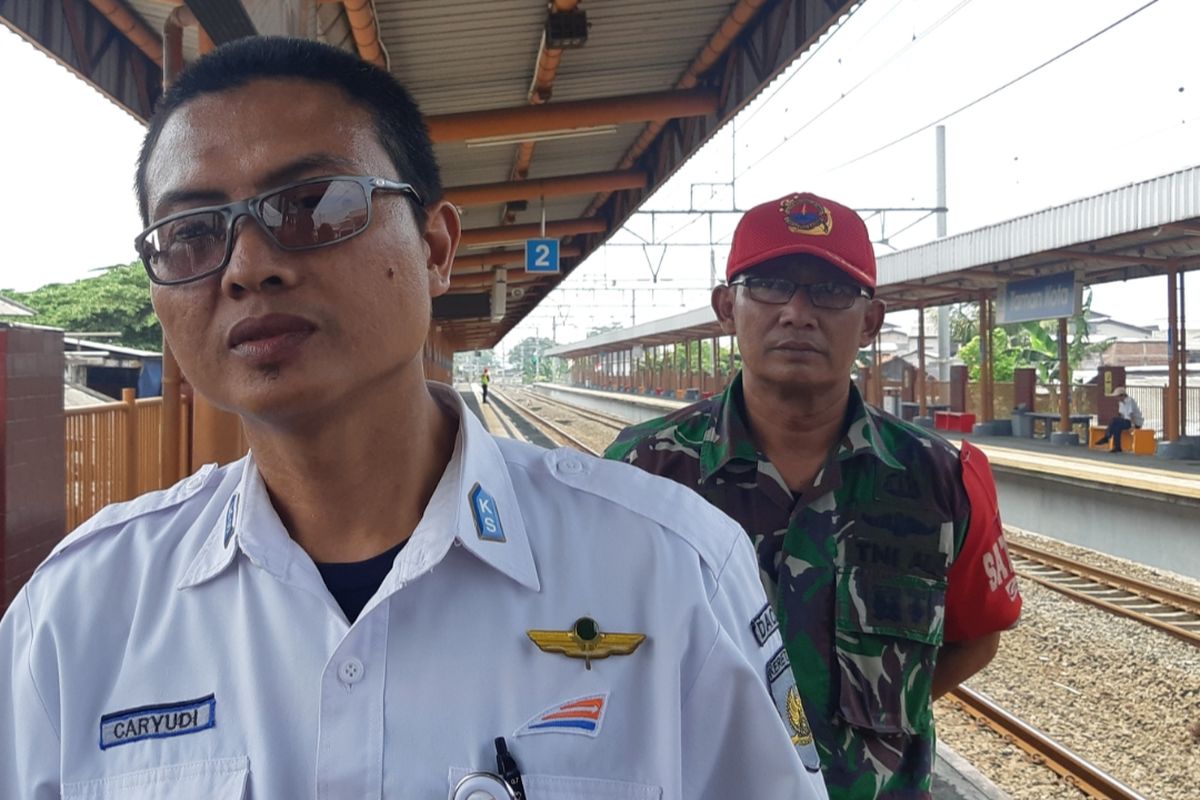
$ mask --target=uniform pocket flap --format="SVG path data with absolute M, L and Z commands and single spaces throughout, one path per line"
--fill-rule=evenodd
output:
M 898 637 L 935 645 L 942 644 L 945 616 L 946 582 L 914 575 L 857 567 L 844 567 L 837 570 L 836 621 L 839 632 L 872 634 Z
M 63 784 L 62 791 L 63 800 L 159 800 L 169 798 L 173 800 L 242 800 L 245 794 L 249 768 L 249 758 L 244 756 L 171 765 L 90 780 Z

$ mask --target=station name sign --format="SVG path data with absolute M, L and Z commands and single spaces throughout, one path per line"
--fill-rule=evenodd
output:
M 1001 324 L 1006 324 L 1076 316 L 1081 306 L 1081 286 L 1077 284 L 1075 273 L 1068 271 L 1059 274 L 1024 280 L 1008 282 L 997 295 L 997 321 Z

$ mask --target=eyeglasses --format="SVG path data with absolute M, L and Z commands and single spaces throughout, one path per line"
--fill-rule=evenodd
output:
M 283 250 L 294 251 L 313 249 L 342 242 L 364 231 L 370 225 L 373 193 L 377 191 L 400 192 L 408 195 L 419 206 L 424 204 L 420 195 L 410 184 L 370 176 L 333 176 L 298 181 L 243 200 L 221 205 L 190 209 L 169 215 L 148 228 L 135 238 L 135 246 L 152 281 L 164 285 L 176 285 L 199 280 L 223 270 L 231 258 L 237 220 L 245 215 L 252 218 L 274 243 Z
M 859 297 L 871 297 L 870 291 L 855 284 L 832 281 L 801 284 L 784 278 L 746 277 L 732 280 L 729 286 L 744 286 L 752 300 L 773 305 L 781 305 L 790 302 L 797 290 L 803 289 L 811 305 L 817 308 L 836 310 L 845 310 L 850 308 Z

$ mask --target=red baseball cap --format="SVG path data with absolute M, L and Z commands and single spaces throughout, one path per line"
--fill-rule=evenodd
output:
M 761 204 L 748 211 L 739 222 L 735 231 L 727 265 L 727 280 L 748 269 L 770 259 L 789 254 L 809 254 L 820 258 L 840 269 L 860 284 L 874 290 L 876 286 L 876 259 L 865 223 L 854 210 L 810 193 L 793 193 L 777 200 Z

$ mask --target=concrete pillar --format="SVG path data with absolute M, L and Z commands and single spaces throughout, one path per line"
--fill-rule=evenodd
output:
M 969 378 L 969 371 L 966 365 L 951 365 L 949 378 L 950 410 L 956 412 L 966 412 L 967 389 Z
M 1029 367 L 1019 367 L 1014 370 L 1014 406 L 1018 407 L 1024 405 L 1026 410 L 1031 412 L 1035 410 L 1035 400 L 1037 380 L 1037 372 L 1035 368 Z
M 0 324 L 0 615 L 4 611 L 36 567 L 66 533 L 66 507 L 65 423 L 63 405 L 63 332 Z
M 1117 398 L 1111 396 L 1115 388 L 1127 385 L 1125 367 L 1121 366 L 1106 365 L 1099 367 L 1097 386 L 1097 414 L 1099 422 L 1103 425 L 1115 418 L 1118 413 L 1119 402 Z

